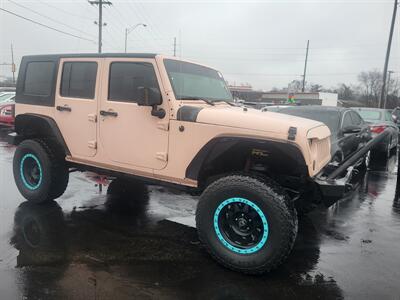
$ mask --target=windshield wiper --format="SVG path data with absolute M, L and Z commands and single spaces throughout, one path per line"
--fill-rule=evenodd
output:
M 229 105 L 231 106 L 235 106 L 236 108 L 236 105 L 230 101 L 221 99 L 217 100 L 214 100 L 214 102 L 224 102 Z
M 181 100 L 198 100 L 203 101 L 210 105 L 215 106 L 215 105 L 212 100 L 211 102 L 210 100 L 199 97 L 194 97 L 190 96 L 188 97 L 182 97 L 178 99 Z

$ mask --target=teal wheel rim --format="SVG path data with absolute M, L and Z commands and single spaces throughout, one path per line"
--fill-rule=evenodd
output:
M 239 198 L 231 198 L 227 199 L 220 204 L 215 211 L 213 219 L 214 229 L 218 239 L 223 245 L 234 253 L 243 254 L 251 254 L 256 252 L 263 248 L 268 239 L 269 229 L 267 218 L 260 208 L 253 202 L 247 199 L 238 197 Z
M 33 154 L 29 153 L 24 155 L 21 160 L 20 167 L 20 176 L 23 183 L 26 188 L 33 191 L 39 188 L 42 182 L 43 178 L 43 173 L 41 164 L 38 158 Z

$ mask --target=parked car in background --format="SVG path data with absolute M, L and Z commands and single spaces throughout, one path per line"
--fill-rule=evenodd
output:
M 15 92 L 1 92 L 0 95 L 0 103 L 9 102 L 14 100 L 15 98 Z
M 5 126 L 10 127 L 14 126 L 15 116 L 15 102 L 11 101 L 11 102 L 6 101 L 8 102 L 4 102 L 0 103 L 0 127 Z
M 385 109 L 358 107 L 359 108 L 354 108 L 369 125 L 371 129 L 372 136 L 375 136 L 382 132 L 386 129 L 391 129 L 391 134 L 381 143 L 376 146 L 371 153 L 375 154 L 384 154 L 388 156 L 392 150 L 398 149 L 397 148 L 399 132 L 399 129 L 397 125 L 397 120 L 393 118 L 391 112 Z
M 395 123 L 397 124 L 397 126 L 399 129 L 400 131 L 400 107 L 397 107 L 391 111 L 392 118 Z
M 4 93 L 5 92 L 14 92 L 15 94 L 16 88 L 14 87 L 0 87 L 0 94 Z
M 263 111 L 272 111 L 319 121 L 328 126 L 331 132 L 331 149 L 332 161 L 341 162 L 356 151 L 371 139 L 371 132 L 369 127 L 357 112 L 348 108 L 321 106 L 271 106 L 263 109 Z

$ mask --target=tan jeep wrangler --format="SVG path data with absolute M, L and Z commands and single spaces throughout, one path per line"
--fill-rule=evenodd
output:
M 317 182 L 316 176 L 330 160 L 330 131 L 325 125 L 311 120 L 236 106 L 220 72 L 206 66 L 153 54 L 78 54 L 74 55 L 45 55 L 24 57 L 21 64 L 17 86 L 15 132 L 13 143 L 18 145 L 14 158 L 14 177 L 21 194 L 30 201 L 40 203 L 59 198 L 67 188 L 70 170 L 91 171 L 114 177 L 128 186 L 141 182 L 170 185 L 201 193 L 196 215 L 196 221 L 200 239 L 214 258 L 229 268 L 248 273 L 260 273 L 271 270 L 285 260 L 292 248 L 297 234 L 297 216 L 294 201 L 307 194 L 309 201 L 323 199 L 324 191 Z

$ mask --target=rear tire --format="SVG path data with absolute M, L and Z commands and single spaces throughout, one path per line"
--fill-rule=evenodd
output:
M 296 239 L 297 231 L 297 214 L 287 196 L 277 184 L 268 178 L 264 180 L 260 178 L 242 175 L 232 175 L 220 179 L 212 183 L 201 195 L 196 214 L 196 221 L 199 237 L 207 250 L 219 263 L 233 270 L 253 274 L 259 274 L 270 271 L 280 265 L 288 256 Z
M 69 179 L 69 171 L 62 152 L 59 146 L 54 142 L 50 140 L 45 140 L 37 139 L 35 140 L 25 140 L 16 149 L 13 161 L 13 171 L 16 184 L 21 194 L 29 201 L 37 203 L 44 203 L 55 199 L 61 196 L 65 191 L 67 187 Z

